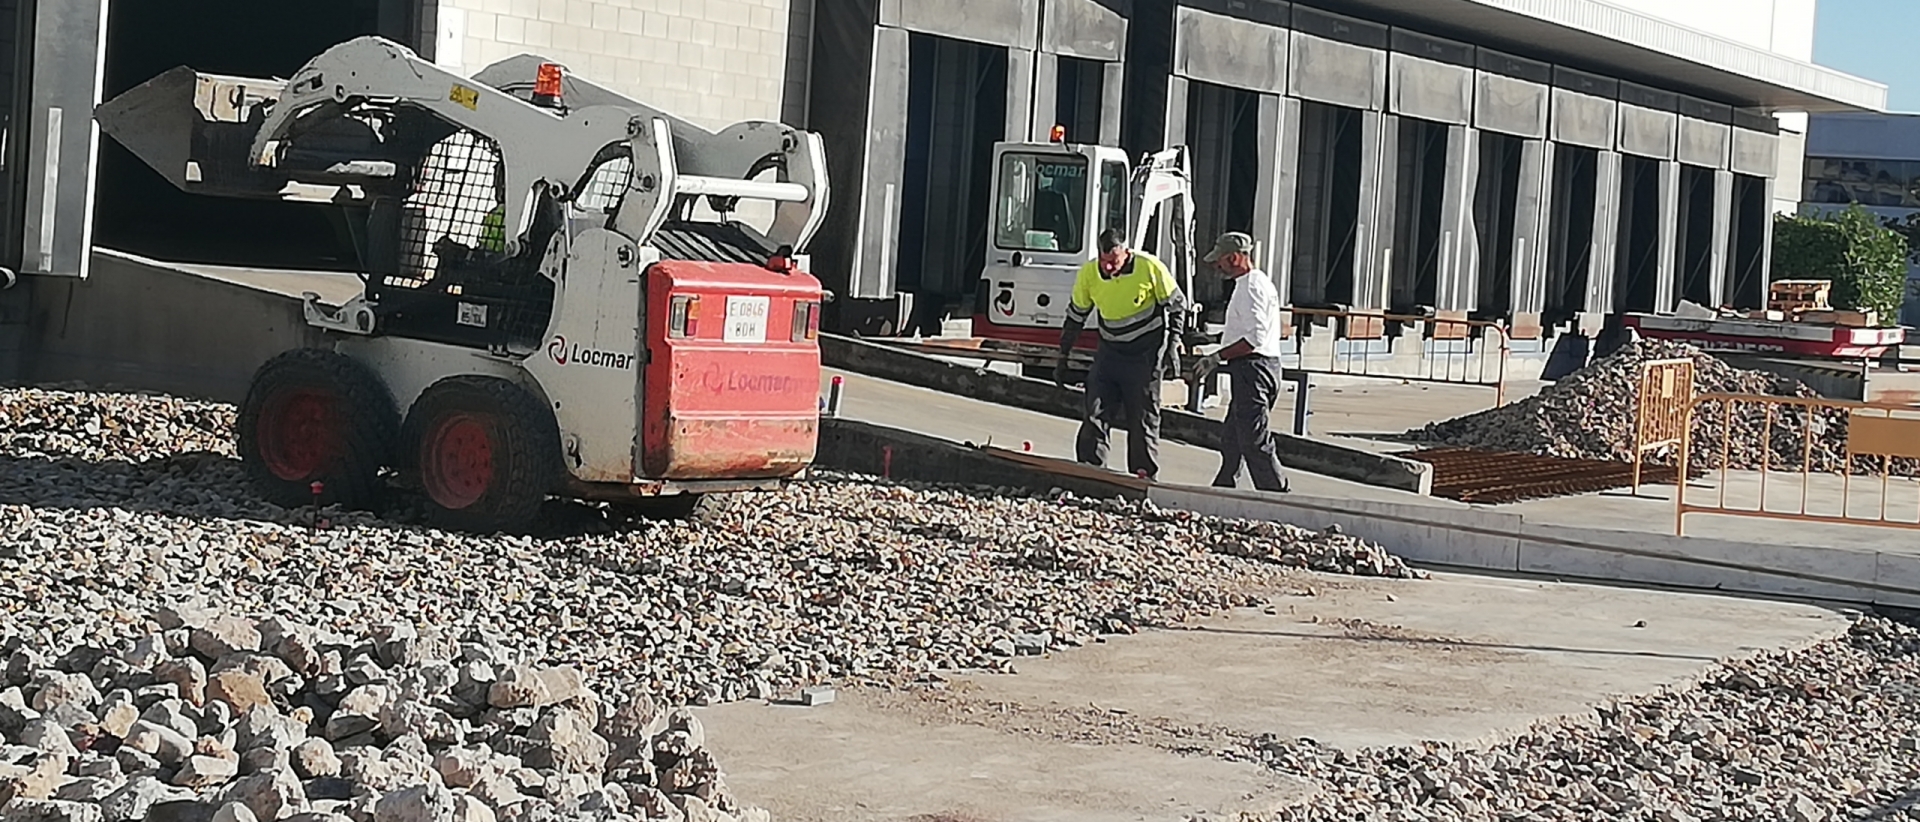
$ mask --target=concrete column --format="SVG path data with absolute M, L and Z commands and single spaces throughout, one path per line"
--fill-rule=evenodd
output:
M 1397 143 L 1398 118 L 1380 111 L 1365 111 L 1361 113 L 1362 143 L 1359 207 L 1354 258 L 1352 308 L 1356 311 L 1385 311 L 1389 289 L 1389 271 L 1382 256 L 1391 253 L 1391 202 L 1383 196 L 1392 177 L 1393 151 Z
M 1168 78 L 1168 86 L 1163 147 L 1184 145 L 1188 142 L 1187 127 L 1189 81 L 1184 77 L 1172 76 Z M 1173 234 L 1167 220 L 1161 220 L 1156 229 L 1156 248 L 1164 254 L 1169 249 L 1173 248 Z
M 1727 291 L 1729 284 L 1733 251 L 1731 247 L 1732 238 L 1734 185 L 1736 179 L 1731 171 L 1721 170 L 1714 173 L 1714 218 L 1711 243 L 1710 282 L 1711 308 L 1718 308 L 1727 303 Z
M 1771 282 L 1771 267 L 1773 258 L 1775 222 L 1770 213 L 1766 218 L 1760 221 L 1763 226 L 1763 237 L 1760 279 L 1762 285 L 1762 306 L 1766 305 L 1767 293 L 1765 284 Z M 1767 203 L 1772 203 L 1776 193 L 1777 181 L 1773 178 L 1764 178 L 1764 191 Z
M 1004 135 L 1007 140 L 1026 140 L 1035 116 L 1035 82 L 1037 55 L 1035 51 L 1024 49 L 1008 49 L 1006 121 Z M 1047 96 L 1052 97 L 1051 86 Z
M 860 197 L 858 227 L 853 245 L 854 263 L 849 275 L 848 297 L 859 299 L 887 299 L 895 294 L 900 189 L 903 183 L 908 99 L 909 33 L 902 29 L 882 27 L 875 31 L 873 49 L 873 72 L 869 85 L 867 146 Z
M 1439 242 L 1440 259 L 1436 275 L 1436 312 L 1462 318 L 1475 307 L 1477 291 L 1477 236 L 1474 225 L 1473 204 L 1478 182 L 1479 150 L 1479 130 L 1465 126 L 1449 126 L 1447 141 L 1447 160 Z
M 1124 91 L 1125 66 L 1123 62 L 1109 62 L 1104 65 L 1103 88 L 1100 123 L 1099 141 L 1101 145 L 1116 146 L 1120 144 Z
M 1398 215 L 1399 181 L 1398 171 L 1400 120 L 1398 115 L 1382 113 L 1377 120 L 1362 119 L 1366 128 L 1365 137 L 1374 140 L 1372 146 L 1363 142 L 1363 155 L 1361 220 L 1372 227 L 1360 236 L 1356 254 L 1356 282 L 1355 307 L 1383 310 L 1390 304 L 1393 265 L 1398 252 L 1396 224 Z M 1369 174 L 1373 175 L 1373 186 L 1370 193 L 1365 186 Z
M 1659 163 L 1658 190 L 1659 203 L 1658 216 L 1659 224 L 1654 313 L 1661 314 L 1671 313 L 1676 306 L 1679 287 L 1678 276 L 1680 189 L 1681 164 L 1677 161 L 1667 160 Z
M 1059 56 L 1042 51 L 1034 55 L 1031 90 L 1029 126 L 1027 139 L 1044 142 L 1049 138 L 1057 112 Z
M 1612 312 L 1614 307 L 1620 220 L 1623 156 L 1616 151 L 1602 151 L 1597 154 L 1596 173 L 1596 204 L 1594 216 L 1593 245 L 1589 266 L 1586 311 L 1591 316 L 1582 318 L 1581 328 L 1597 332 L 1599 319 Z
M 1541 332 L 1540 316 L 1545 304 L 1547 239 L 1550 224 L 1553 158 L 1553 144 L 1543 140 L 1528 140 L 1523 144 L 1515 219 L 1511 300 L 1510 304 L 1511 332 L 1516 339 L 1537 339 Z
M 1255 196 L 1253 224 L 1256 244 L 1256 262 L 1272 279 L 1279 295 L 1290 295 L 1294 220 L 1297 206 L 1297 187 L 1300 120 L 1300 100 L 1263 93 L 1259 98 L 1258 131 L 1261 141 L 1259 183 Z

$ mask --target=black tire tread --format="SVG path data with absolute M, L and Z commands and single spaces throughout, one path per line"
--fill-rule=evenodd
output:
M 275 476 L 261 458 L 257 436 L 260 415 L 268 394 L 282 383 L 323 385 L 338 393 L 347 409 L 346 451 L 339 466 L 321 479 L 326 488 L 318 501 L 361 511 L 375 508 L 384 500 L 385 482 L 379 471 L 391 463 L 398 440 L 399 420 L 389 389 L 368 368 L 342 354 L 327 349 L 299 348 L 277 354 L 257 369 L 238 413 L 236 445 L 246 474 L 257 495 L 284 508 L 299 508 L 315 502 L 307 484 L 290 482 Z
M 502 421 L 507 447 L 507 459 L 494 458 L 497 484 L 479 503 L 462 510 L 446 510 L 427 497 L 428 522 L 442 529 L 479 533 L 524 532 L 537 522 L 543 505 L 565 471 L 559 455 L 559 434 L 556 419 L 543 403 L 525 388 L 495 376 L 461 375 L 442 379 L 426 389 L 410 410 L 406 422 L 406 459 L 410 476 L 418 474 L 417 459 L 432 416 L 444 410 L 472 410 L 492 412 Z

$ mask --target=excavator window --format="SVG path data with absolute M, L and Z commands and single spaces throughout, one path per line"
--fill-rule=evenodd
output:
M 1002 156 L 995 221 L 996 246 L 1004 250 L 1061 252 L 1077 254 L 1082 251 L 1085 240 L 1082 222 L 1088 199 L 1088 164 L 1084 158 L 1074 155 L 1009 153 Z
M 1109 161 L 1102 164 L 1100 193 L 1102 206 L 1102 230 L 1116 230 L 1125 235 L 1129 225 L 1128 214 L 1131 194 L 1129 177 L 1126 164 L 1119 162 Z

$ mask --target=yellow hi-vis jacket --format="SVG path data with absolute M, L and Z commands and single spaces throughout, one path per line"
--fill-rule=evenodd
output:
M 1134 250 L 1128 263 L 1111 278 L 1103 276 L 1097 259 L 1085 263 L 1077 272 L 1067 316 L 1069 329 L 1083 327 L 1090 313 L 1098 311 L 1097 329 L 1103 346 L 1156 351 L 1164 344 L 1170 316 L 1177 324 L 1184 316 L 1186 301 L 1166 264 L 1149 254 Z

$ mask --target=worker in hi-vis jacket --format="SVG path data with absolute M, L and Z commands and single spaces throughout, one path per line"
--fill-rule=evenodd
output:
M 1131 250 L 1121 232 L 1109 228 L 1098 236 L 1097 258 L 1083 265 L 1077 273 L 1061 341 L 1055 380 L 1065 385 L 1069 353 L 1080 336 L 1090 314 L 1097 314 L 1098 343 L 1086 382 L 1084 415 L 1075 446 L 1080 463 L 1105 466 L 1111 424 L 1121 421 L 1128 436 L 1127 471 L 1150 480 L 1156 479 L 1162 379 L 1179 377 L 1179 346 L 1189 305 L 1167 266 L 1152 255 Z

